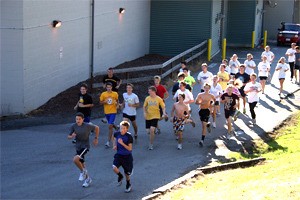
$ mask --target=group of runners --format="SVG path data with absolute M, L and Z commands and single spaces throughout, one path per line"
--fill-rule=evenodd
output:
M 198 74 L 196 82 L 187 66 L 185 62 L 181 62 L 181 67 L 176 80 L 172 88 L 172 93 L 174 102 L 170 114 L 170 120 L 166 110 L 165 100 L 170 96 L 167 89 L 161 84 L 161 76 L 154 76 L 153 85 L 148 88 L 148 95 L 143 102 L 143 112 L 145 120 L 145 127 L 149 136 L 149 143 L 148 150 L 154 150 L 154 145 L 155 135 L 160 133 L 159 120 L 171 121 L 173 124 L 173 131 L 177 140 L 177 149 L 182 150 L 183 133 L 185 125 L 190 124 L 195 128 L 195 121 L 191 116 L 192 110 L 190 104 L 195 103 L 199 108 L 198 112 L 201 123 L 202 131 L 201 138 L 199 144 L 201 148 L 204 144 L 206 133 L 211 131 L 211 128 L 216 128 L 216 123 L 217 115 L 221 114 L 220 103 L 224 104 L 224 113 L 227 124 L 227 140 L 234 136 L 234 132 L 232 128 L 232 120 L 235 121 L 241 113 L 246 114 L 246 102 L 248 102 L 253 127 L 256 123 L 256 117 L 255 108 L 259 100 L 259 93 L 265 94 L 265 86 L 270 76 L 271 65 L 275 58 L 274 54 L 270 51 L 270 47 L 266 46 L 265 50 L 261 56 L 261 62 L 256 66 L 252 54 L 247 54 L 247 58 L 242 65 L 235 53 L 228 62 L 225 58 L 220 65 L 218 73 L 215 75 L 208 71 L 208 66 L 205 62 L 201 65 L 202 71 Z M 108 124 L 109 130 L 107 140 L 105 144 L 106 148 L 112 147 L 116 152 L 113 163 L 113 170 L 117 175 L 118 184 L 121 185 L 124 175 L 119 171 L 119 167 L 123 167 L 126 179 L 126 187 L 125 192 L 131 192 L 130 174 L 131 176 L 133 168 L 132 147 L 133 141 L 138 139 L 138 125 L 136 121 L 137 109 L 140 105 L 139 97 L 133 92 L 134 88 L 133 84 L 128 83 L 120 101 L 118 91 L 122 81 L 113 74 L 113 69 L 109 68 L 106 75 L 103 80 L 103 85 L 106 91 L 102 92 L 99 98 L 100 104 L 103 105 L 105 118 L 100 121 Z M 90 122 L 91 109 L 94 105 L 91 97 L 87 92 L 87 85 L 83 84 L 80 88 L 79 100 L 74 109 L 78 111 L 76 115 L 76 123 L 72 125 L 68 138 L 73 139 L 76 146 L 77 153 L 74 157 L 74 162 L 80 171 L 79 181 L 83 181 L 83 187 L 88 187 L 92 180 L 88 175 L 85 164 L 84 157 L 90 148 L 89 137 L 91 132 L 95 132 L 95 137 L 93 141 L 94 145 L 98 145 L 99 127 Z M 291 79 L 296 85 L 300 80 L 299 70 L 300 64 L 300 53 L 299 48 L 293 43 L 286 53 L 289 62 L 290 68 L 285 63 L 285 57 L 280 58 L 275 68 L 278 73 L 278 79 L 280 84 L 279 95 L 282 96 L 283 86 L 287 70 L 291 70 Z M 118 109 L 122 109 L 123 119 L 119 125 L 115 124 L 116 117 Z M 200 84 L 201 90 L 194 100 L 192 92 L 197 82 Z M 135 134 L 131 135 L 128 131 L 131 123 Z M 241 107 L 240 98 L 243 102 Z M 254 72 L 258 70 L 258 75 Z M 209 121 L 211 116 L 212 122 Z

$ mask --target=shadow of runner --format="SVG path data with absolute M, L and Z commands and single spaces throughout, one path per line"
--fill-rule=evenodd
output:
M 283 108 L 291 112 L 292 112 L 292 109 L 287 105 L 282 104 L 279 100 L 274 99 L 267 95 L 266 96 L 267 100 L 268 99 L 278 106 L 278 107 Z

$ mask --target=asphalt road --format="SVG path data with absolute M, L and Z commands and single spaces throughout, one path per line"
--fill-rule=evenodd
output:
M 260 103 L 256 109 L 257 115 L 257 126 L 253 127 L 249 124 L 250 119 L 248 106 L 246 115 L 241 115 L 234 125 L 237 136 L 230 140 L 225 139 L 225 119 L 222 113 L 217 119 L 217 128 L 207 135 L 203 149 L 198 146 L 201 135 L 201 128 L 196 105 L 192 105 L 193 111 L 192 115 L 196 122 L 196 127 L 187 124 L 184 134 L 183 150 L 177 150 L 177 143 L 173 134 L 171 122 L 160 121 L 162 133 L 156 136 L 153 151 L 147 150 L 149 138 L 144 128 L 145 124 L 141 108 L 138 109 L 137 119 L 139 127 L 139 141 L 133 144 L 134 172 L 132 179 L 132 193 L 124 193 L 125 185 L 117 187 L 117 177 L 112 170 L 112 164 L 114 152 L 112 149 L 105 149 L 104 145 L 106 141 L 108 128 L 98 119 L 92 121 L 100 127 L 99 146 L 91 148 L 86 157 L 87 168 L 93 181 L 89 188 L 82 188 L 82 183 L 78 181 L 79 171 L 72 162 L 75 151 L 74 146 L 67 138 L 69 124 L 29 127 L 16 130 L 1 131 L 1 199 L 140 199 L 144 196 L 148 195 L 155 189 L 179 177 L 194 168 L 206 165 L 216 160 L 227 161 L 226 155 L 231 151 L 242 151 L 247 145 L 251 145 L 251 140 L 262 136 L 265 131 L 271 131 L 277 125 L 295 111 L 299 110 L 300 102 L 299 92 L 279 103 L 278 90 L 278 81 L 275 73 L 271 83 L 266 86 L 266 95 L 262 95 Z M 257 65 L 263 49 L 230 49 L 227 53 L 228 57 L 237 52 L 240 61 L 244 61 L 248 52 L 253 53 Z M 300 89 L 298 85 L 293 84 L 287 79 L 285 85 L 285 94 L 290 93 Z M 209 70 L 216 74 L 221 59 L 218 54 L 210 64 L 215 62 Z M 285 53 L 287 47 L 275 47 L 271 49 L 276 55 L 276 60 Z M 166 102 L 168 112 L 170 112 L 173 101 L 170 97 Z M 200 89 L 197 84 L 193 92 L 195 98 Z M 117 115 L 117 121 L 121 122 L 121 115 Z M 275 65 L 273 63 L 273 73 Z M 197 73 L 192 75 L 196 77 Z

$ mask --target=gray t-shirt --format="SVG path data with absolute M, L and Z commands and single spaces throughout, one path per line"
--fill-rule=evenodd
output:
M 84 123 L 80 126 L 79 126 L 75 123 L 71 126 L 70 131 L 70 135 L 75 132 L 76 134 L 76 150 L 78 151 L 82 149 L 83 148 L 90 148 L 89 138 L 90 132 L 95 130 L 95 125 L 90 124 L 88 123 Z

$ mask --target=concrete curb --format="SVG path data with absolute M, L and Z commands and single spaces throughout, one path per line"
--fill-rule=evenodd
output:
M 183 183 L 192 178 L 194 178 L 198 176 L 203 176 L 206 174 L 208 174 L 220 171 L 225 171 L 223 170 L 242 168 L 253 166 L 257 164 L 266 160 L 265 158 L 261 157 L 252 159 L 249 160 L 232 162 L 223 164 L 216 166 L 211 166 L 198 168 L 171 182 L 157 189 L 153 190 L 152 194 L 149 195 L 142 198 L 142 200 L 151 200 L 156 199 L 168 192 L 175 187 Z

